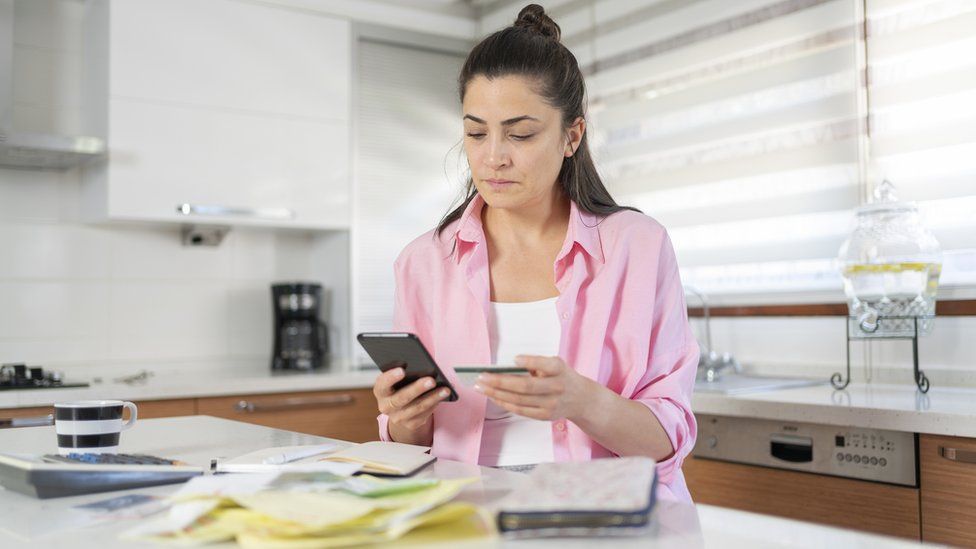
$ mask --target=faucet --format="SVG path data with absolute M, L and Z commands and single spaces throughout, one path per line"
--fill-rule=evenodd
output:
M 702 304 L 704 321 L 705 341 L 704 346 L 699 340 L 700 355 L 696 378 L 709 382 L 717 381 L 726 370 L 731 369 L 735 373 L 741 373 L 741 364 L 728 352 L 720 354 L 713 350 L 710 329 L 710 311 L 707 297 L 703 292 L 691 285 L 684 285 L 685 294 L 690 293 L 697 297 Z

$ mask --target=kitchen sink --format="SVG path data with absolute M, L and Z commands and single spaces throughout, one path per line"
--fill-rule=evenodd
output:
M 728 373 L 711 382 L 703 379 L 695 380 L 695 392 L 735 395 L 770 391 L 774 390 L 819 385 L 827 383 L 826 379 L 793 378 L 762 376 Z

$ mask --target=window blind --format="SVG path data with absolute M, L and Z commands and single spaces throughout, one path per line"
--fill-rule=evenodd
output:
M 868 0 L 867 59 L 869 69 L 871 153 L 883 174 L 897 185 L 901 199 L 916 201 L 944 250 L 942 284 L 976 284 L 976 33 L 976 3 L 968 0 Z
M 864 193 L 858 142 L 865 125 L 859 121 L 858 99 L 865 81 L 858 77 L 859 20 L 856 0 L 660 0 L 632 2 L 592 0 L 588 2 L 541 2 L 563 29 L 563 42 L 574 52 L 586 74 L 590 99 L 590 129 L 599 169 L 617 201 L 638 207 L 667 226 L 674 243 L 684 281 L 712 294 L 842 289 L 834 260 Z M 917 200 L 947 252 L 943 280 L 950 283 L 968 281 L 975 270 L 969 250 L 975 232 L 973 163 L 966 163 L 975 147 L 972 103 L 976 39 L 964 36 L 973 26 L 976 3 L 960 0 L 868 0 L 874 150 L 880 165 L 908 200 Z M 511 22 L 515 15 L 507 5 L 482 17 L 484 33 Z
M 358 44 L 355 115 L 354 204 L 352 231 L 353 333 L 368 331 L 388 331 L 392 323 L 394 286 L 393 263 L 402 248 L 416 237 L 433 228 L 457 196 L 460 188 L 459 148 L 461 126 L 455 83 L 463 58 L 458 55 L 362 39 Z M 354 342 L 357 357 L 366 356 Z

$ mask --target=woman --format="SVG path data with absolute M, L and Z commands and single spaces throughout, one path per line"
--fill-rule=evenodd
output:
M 432 452 L 439 457 L 492 466 L 525 466 L 542 462 L 639 455 L 658 460 L 659 497 L 691 501 L 679 467 L 695 441 L 696 424 L 689 404 L 699 351 L 689 326 L 674 251 L 663 227 L 648 216 L 616 204 L 605 188 L 590 157 L 586 137 L 584 81 L 575 58 L 559 41 L 559 28 L 537 4 L 523 8 L 515 24 L 488 37 L 472 50 L 459 76 L 466 153 L 471 172 L 466 201 L 442 220 L 438 227 L 408 244 L 395 263 L 396 291 L 394 329 L 416 333 L 460 393 L 458 402 L 444 402 L 446 391 L 430 391 L 434 382 L 427 377 L 394 392 L 392 386 L 404 375 L 401 368 L 379 375 L 374 387 L 380 410 L 379 422 L 381 439 L 432 446 Z M 531 372 L 531 376 L 485 373 L 471 389 L 458 382 L 453 365 L 514 365 Z

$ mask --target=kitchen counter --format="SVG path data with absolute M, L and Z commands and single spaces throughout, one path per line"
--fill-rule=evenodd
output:
M 684 548 L 689 547 L 918 547 L 914 543 L 808 523 L 704 505 L 695 506 L 663 501 L 654 510 L 651 529 L 642 537 L 599 539 L 599 546 Z M 123 434 L 122 445 L 126 452 L 141 452 L 178 458 L 193 464 L 207 465 L 210 459 L 238 455 L 270 446 L 324 443 L 329 439 L 203 416 L 141 420 L 135 428 Z M 70 525 L 72 506 L 106 499 L 125 493 L 165 495 L 177 490 L 175 485 L 120 492 L 41 500 L 0 489 L 0 547 L 9 548 L 48 546 L 77 548 L 153 547 L 149 545 L 119 540 L 119 534 L 136 524 L 132 519 L 84 528 L 84 535 Z M 481 480 L 465 488 L 457 499 L 493 508 L 523 478 L 522 474 L 445 460 L 439 460 L 419 474 L 439 478 L 477 477 Z M 51 426 L 0 431 L 0 447 L 13 452 L 52 452 L 55 448 L 55 434 Z M 490 538 L 472 543 L 446 542 L 444 547 L 594 547 L 594 539 L 513 540 Z M 230 543 L 217 547 L 234 547 Z
M 859 383 L 854 381 L 844 391 L 835 391 L 829 384 L 733 395 L 699 392 L 694 394 L 692 405 L 695 413 L 760 418 L 976 438 L 976 388 L 957 388 L 934 387 L 926 394 L 920 394 L 912 384 L 891 385 Z M 0 391 L 0 408 L 8 408 L 50 405 L 55 401 L 94 399 L 152 400 L 251 394 L 371 388 L 377 374 L 376 370 L 357 370 L 352 364 L 336 362 L 327 370 L 313 372 L 273 373 L 263 364 L 207 369 L 200 373 L 183 370 L 161 370 L 143 383 L 131 384 L 115 381 L 113 376 L 85 388 Z M 90 380 L 92 376 L 79 375 L 76 379 Z
M 852 382 L 845 390 L 836 391 L 829 384 L 736 395 L 726 395 L 702 392 L 694 394 L 692 403 L 695 413 L 793 421 L 965 437 L 976 437 L 976 389 L 932 387 L 927 394 L 919 393 L 913 384 L 891 385 Z
M 144 381 L 131 383 L 119 381 L 122 375 L 103 376 L 101 383 L 94 382 L 96 371 L 69 370 L 65 378 L 70 381 L 87 381 L 91 386 L 80 388 L 37 389 L 0 391 L 0 408 L 43 406 L 62 401 L 98 399 L 117 399 L 139 401 L 251 394 L 353 389 L 373 387 L 378 370 L 358 370 L 351 363 L 336 361 L 326 369 L 308 372 L 298 371 L 272 372 L 266 364 L 235 364 L 206 369 L 144 368 L 154 374 Z M 134 374 L 143 368 L 130 368 L 128 374 Z

